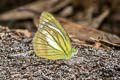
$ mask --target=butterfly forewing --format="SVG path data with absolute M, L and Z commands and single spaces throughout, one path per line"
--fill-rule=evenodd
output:
M 67 50 L 70 51 L 71 49 L 71 45 L 70 40 L 68 35 L 65 31 L 61 26 L 59 22 L 49 13 L 47 12 L 43 12 L 41 17 L 40 18 L 40 26 L 42 24 L 46 25 L 51 28 L 54 28 L 57 32 L 61 33 L 59 34 L 64 36 L 62 36 L 66 41 L 67 45 L 65 46 L 67 46 Z

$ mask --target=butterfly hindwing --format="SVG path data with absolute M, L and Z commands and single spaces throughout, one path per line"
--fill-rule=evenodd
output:
M 50 33 L 47 33 L 44 29 L 42 29 L 38 31 L 35 35 L 33 42 L 34 49 L 38 56 L 45 58 L 52 59 L 61 59 L 65 57 L 63 54 L 64 54 L 64 53 L 59 47 L 56 42 L 52 39 L 51 40 L 50 35 L 48 36 L 49 35 L 46 35 Z M 46 32 L 46 34 L 44 33 Z M 51 45 L 52 44 L 54 45 Z

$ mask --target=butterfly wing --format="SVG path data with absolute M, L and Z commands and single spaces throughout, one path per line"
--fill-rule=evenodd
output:
M 66 44 L 68 45 L 64 46 L 62 47 L 67 47 L 67 51 L 71 51 L 71 45 L 70 40 L 68 35 L 65 31 L 61 26 L 59 22 L 49 13 L 47 12 L 43 12 L 40 18 L 40 22 L 39 26 L 46 24 L 47 26 L 48 27 L 53 28 L 60 33 L 65 40 L 66 40 Z M 68 52 L 68 54 L 69 54 L 69 53 Z
M 33 46 L 36 54 L 41 57 L 51 59 L 61 59 L 65 57 L 63 54 L 65 53 L 61 50 L 61 49 L 53 39 L 49 33 L 47 32 L 49 29 L 44 30 L 46 29 L 40 29 L 42 30 L 38 30 L 38 31 L 35 35 L 33 42 Z
M 46 12 L 42 13 L 42 14 L 40 18 L 40 21 L 39 28 L 36 34 L 35 35 L 33 42 L 33 47 L 35 51 L 36 54 L 41 57 L 51 59 L 63 59 L 70 58 L 71 54 L 71 47 L 70 40 L 67 33 L 64 30 L 60 25 L 59 22 L 49 13 Z

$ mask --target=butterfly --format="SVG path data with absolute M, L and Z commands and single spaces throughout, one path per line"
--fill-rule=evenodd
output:
M 36 32 L 34 37 L 33 40 L 33 48 L 37 56 L 44 58 L 55 60 L 62 59 L 69 59 L 73 56 L 75 55 L 73 54 L 77 54 L 78 50 L 74 48 L 71 47 L 71 44 L 70 39 L 68 35 L 65 31 L 61 26 L 59 22 L 52 16 L 53 15 L 47 12 L 43 12 L 41 15 L 40 20 L 38 31 Z

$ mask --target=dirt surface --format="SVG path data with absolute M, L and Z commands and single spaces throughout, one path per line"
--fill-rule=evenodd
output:
M 103 49 L 96 49 L 91 47 L 79 46 L 79 51 L 77 55 L 68 60 L 53 60 L 43 59 L 41 58 L 36 56 L 33 50 L 32 45 L 32 38 L 26 38 L 23 36 L 18 35 L 16 32 L 10 30 L 6 31 L 4 30 L 0 30 L 0 80 L 43 80 L 76 80 L 85 79 L 94 80 L 92 79 L 99 80 L 101 79 L 106 80 L 119 80 L 120 78 L 120 51 L 113 48 L 112 48 L 108 51 L 107 51 Z

